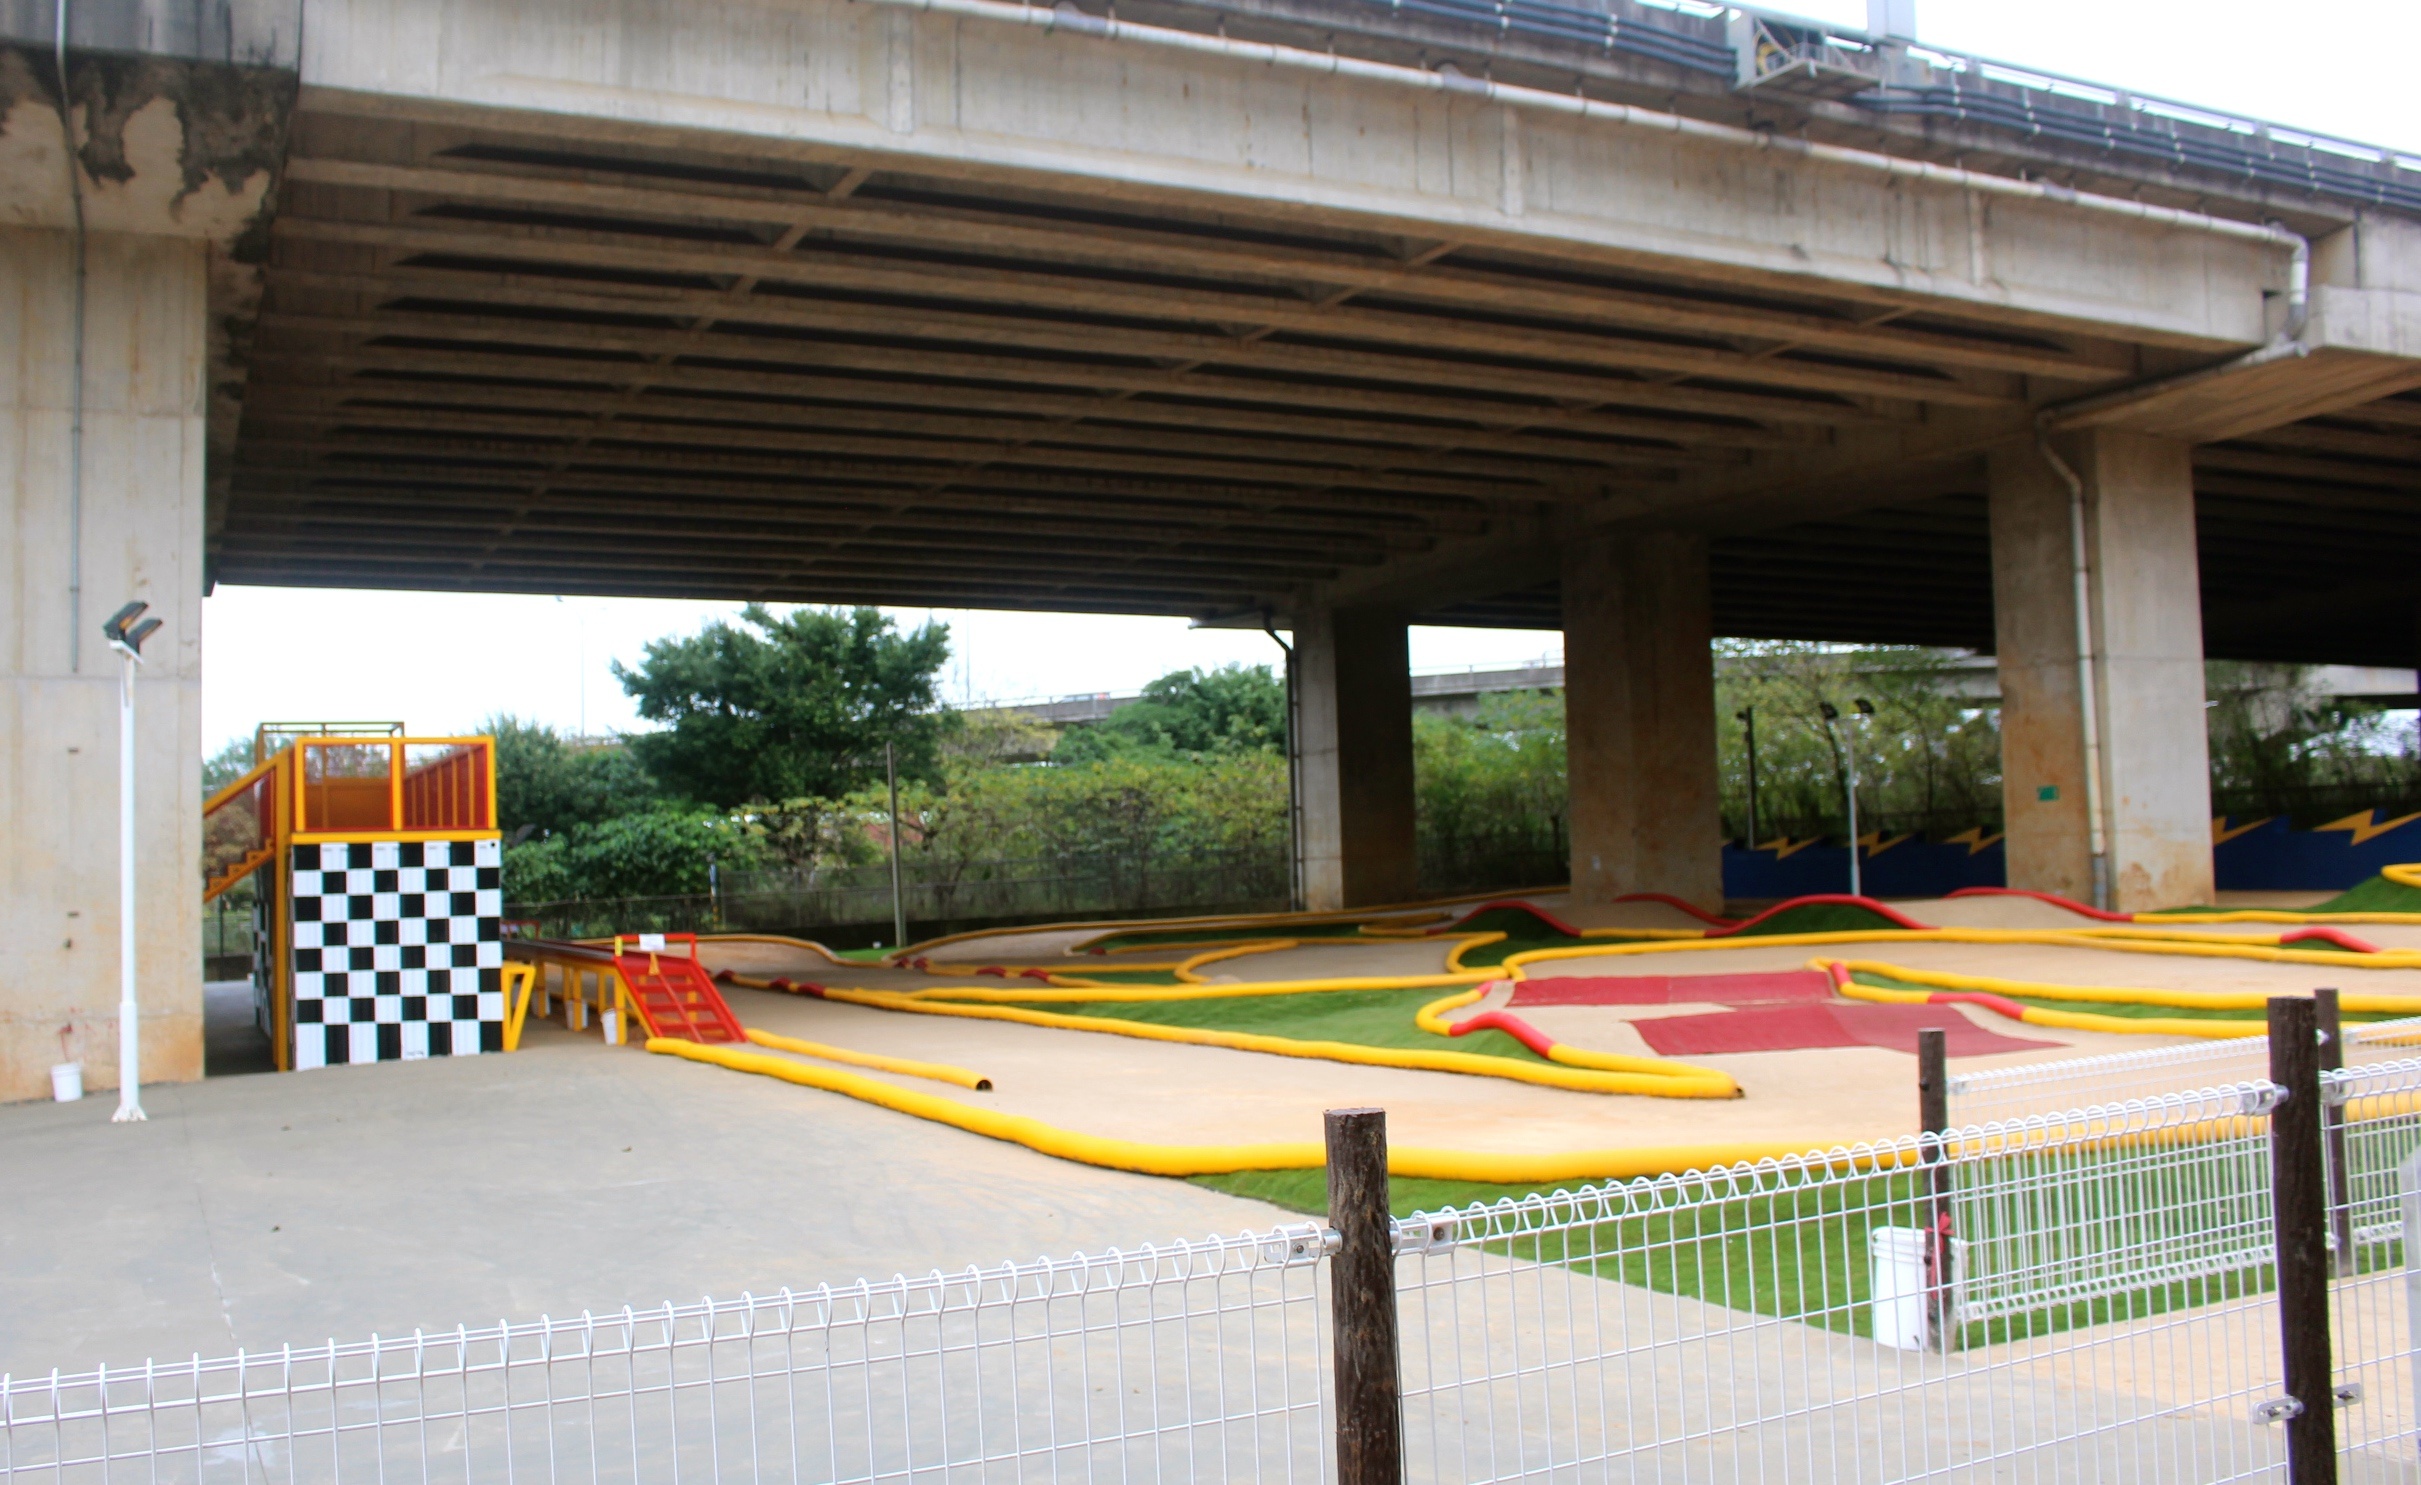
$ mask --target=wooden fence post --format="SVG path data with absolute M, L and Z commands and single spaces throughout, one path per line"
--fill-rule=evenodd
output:
M 2269 1078 L 2287 1092 L 2271 1116 L 2271 1177 L 2275 1225 L 2276 1269 L 2285 1389 L 2292 1413 L 2286 1419 L 2289 1485 L 2336 1485 L 2337 1473 L 2329 1302 L 2328 1199 L 2322 1156 L 2323 1133 L 2316 1006 L 2309 997 L 2281 996 L 2268 1001 Z
M 1370 1108 L 1329 1110 L 1325 1117 L 1329 1221 L 1341 1240 L 1331 1270 L 1336 1409 L 1337 1485 L 1399 1485 L 1403 1477 L 1398 1328 L 1384 1110 Z
M 1918 1032 L 1920 1124 L 1920 1157 L 1924 1183 L 1925 1262 L 1927 1343 L 1932 1350 L 1950 1350 L 1956 1280 L 1950 1167 L 1946 1147 L 1939 1137 L 1949 1128 L 1945 1030 L 1927 1027 Z

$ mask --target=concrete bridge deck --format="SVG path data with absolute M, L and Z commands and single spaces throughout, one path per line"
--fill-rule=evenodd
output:
M 0 1097 L 36 1093 L 59 1049 L 114 1025 L 113 662 L 89 634 L 127 596 L 168 621 L 143 685 L 145 976 L 164 1078 L 197 1072 L 200 596 L 212 582 L 652 594 L 1179 614 L 1294 631 L 1306 889 L 1320 905 L 1403 899 L 1413 854 L 1406 623 L 1487 623 L 1567 630 L 1574 892 L 1716 899 L 1711 634 L 1966 644 L 1998 655 L 2014 882 L 2143 908 L 2209 894 L 2200 664 L 2205 655 L 2409 666 L 2420 638 L 2409 574 L 2421 551 L 2421 195 L 2402 156 L 2093 89 L 2031 87 L 1978 61 L 1752 12 L 1295 0 L 1147 0 L 1119 11 L 958 0 L 208 0 L 83 0 L 59 14 L 28 0 L 0 9 L 0 262 L 13 529 L 0 835 L 25 844 L 0 869 Z

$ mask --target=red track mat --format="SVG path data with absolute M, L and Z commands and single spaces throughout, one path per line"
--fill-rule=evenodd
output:
M 1806 970 L 1685 976 L 1579 976 L 1525 980 L 1517 985 L 1510 1004 L 1514 1008 L 1565 1005 L 1654 1005 L 1700 1003 L 1741 1006 L 1815 1004 L 1833 998 L 1832 982 L 1823 971 Z
M 1840 1003 L 1772 1006 L 1709 1014 L 1641 1020 L 1630 1023 L 1656 1054 L 1677 1057 L 1867 1045 L 1914 1054 L 1920 1029 L 1939 1028 L 1947 1032 L 1946 1049 L 1949 1056 L 1978 1056 L 2058 1046 L 2051 1042 L 2016 1038 L 1980 1028 L 1951 1007 Z

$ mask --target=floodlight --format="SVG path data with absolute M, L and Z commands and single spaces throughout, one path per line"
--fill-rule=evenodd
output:
M 1830 702 L 1820 702 L 1820 710 L 1825 721 L 1831 722 L 1839 719 L 1840 714 L 1837 708 Z
M 1875 708 L 1869 699 L 1861 697 L 1854 700 L 1854 705 L 1857 712 L 1866 717 L 1871 717 L 1875 715 Z
M 148 603 L 143 601 L 132 601 L 122 606 L 101 626 L 105 637 L 113 646 L 128 643 L 128 627 L 148 609 Z

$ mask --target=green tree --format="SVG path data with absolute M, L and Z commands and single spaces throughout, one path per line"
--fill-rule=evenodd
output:
M 202 789 L 206 798 L 238 780 L 253 767 L 253 735 L 247 733 L 231 739 L 215 752 L 205 758 L 202 770 Z
M 1716 646 L 1717 734 L 1725 830 L 1736 839 L 1747 834 L 1747 738 L 1737 713 L 1754 707 L 1757 737 L 1759 840 L 1839 833 L 1846 820 L 1844 784 L 1851 755 L 1856 759 L 1861 830 L 1932 831 L 1993 824 L 2001 818 L 1998 712 L 1958 693 L 1961 652 L 1904 647 L 1859 648 L 1792 641 L 1720 640 Z M 1855 721 L 1854 701 L 1863 696 L 1876 707 L 1872 720 Z M 1828 701 L 1842 713 L 1841 725 L 1828 729 L 1821 711 Z
M 875 608 L 799 609 L 780 616 L 751 603 L 737 625 L 715 622 L 693 637 L 651 641 L 637 667 L 613 667 L 643 717 L 667 728 L 631 739 L 638 758 L 669 791 L 724 807 L 805 797 L 837 797 L 881 774 L 884 742 L 896 742 L 903 771 L 918 778 L 930 773 L 942 723 L 935 715 L 937 675 L 949 654 L 947 627 L 933 622 L 905 635 Z
M 710 861 L 724 871 L 746 870 L 765 864 L 770 855 L 761 830 L 748 820 L 674 805 L 660 804 L 599 822 L 579 824 L 566 833 L 513 846 L 505 855 L 505 890 L 508 901 L 520 904 L 586 899 L 670 896 L 707 892 Z
M 526 827 L 538 834 L 560 834 L 582 824 L 595 824 L 656 805 L 663 796 L 634 750 L 626 744 L 596 747 L 572 745 L 550 727 L 502 714 L 488 718 L 480 729 L 496 740 L 497 817 L 501 829 L 510 835 Z
M 1192 669 L 1166 674 L 1146 685 L 1139 699 L 1122 707 L 1098 725 L 1070 730 L 1052 755 L 1055 762 L 1084 763 L 1141 755 L 1166 758 L 1243 751 L 1282 752 L 1286 728 L 1284 686 L 1268 666 L 1230 665 L 1212 670 Z
M 1484 695 L 1469 715 L 1416 714 L 1414 721 L 1416 824 L 1423 884 L 1439 891 L 1539 884 L 1557 879 L 1568 855 L 1565 710 L 1560 695 L 1536 690 Z

